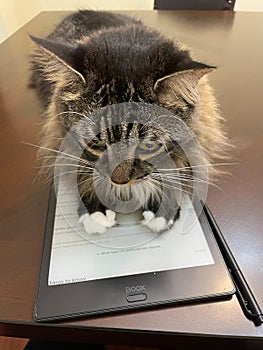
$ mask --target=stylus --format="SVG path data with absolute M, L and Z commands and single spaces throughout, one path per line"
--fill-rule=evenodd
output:
M 207 206 L 203 204 L 205 213 L 210 224 L 213 230 L 215 238 L 221 251 L 224 258 L 227 266 L 233 278 L 234 283 L 236 288 L 236 293 L 242 308 L 247 317 L 252 320 L 257 326 L 263 324 L 263 313 L 245 278 L 240 269 L 237 262 L 234 257 L 226 241 L 215 220 L 211 212 Z

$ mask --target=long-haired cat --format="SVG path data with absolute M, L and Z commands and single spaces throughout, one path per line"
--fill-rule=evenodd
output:
M 161 232 L 172 226 L 175 220 L 179 217 L 180 207 L 177 197 L 171 194 L 173 187 L 180 178 L 183 184 L 182 191 L 190 190 L 193 184 L 191 164 L 186 154 L 168 131 L 174 129 L 173 121 L 161 119 L 156 123 L 150 123 L 162 108 L 169 111 L 193 132 L 203 155 L 200 166 L 207 166 L 210 174 L 215 172 L 213 165 L 216 159 L 220 159 L 228 142 L 222 127 L 222 122 L 213 93 L 205 76 L 216 68 L 199 62 L 191 58 L 189 50 L 180 43 L 165 37 L 155 30 L 149 28 L 140 21 L 120 14 L 87 10 L 74 13 L 63 20 L 50 35 L 43 39 L 32 37 L 37 46 L 32 56 L 30 85 L 36 89 L 44 110 L 42 135 L 39 153 L 43 164 L 44 175 L 49 178 L 62 142 L 68 132 L 74 128 L 75 137 L 82 150 L 77 169 L 78 175 L 78 186 L 82 201 L 80 205 L 80 221 L 86 222 L 85 228 L 89 233 L 104 232 L 106 228 L 115 225 L 116 201 L 124 203 L 135 197 L 143 209 L 144 220 L 141 222 L 157 232 Z M 155 167 L 168 154 L 174 163 L 174 173 L 172 166 L 168 169 L 162 166 L 159 173 Z M 160 206 L 164 194 L 168 201 L 165 208 Z M 138 109 L 138 113 L 145 123 L 138 120 L 134 110 Z M 62 155 L 70 162 L 72 157 L 64 152 Z M 99 170 L 96 166 L 99 162 L 103 163 L 103 171 Z M 150 105 L 157 108 L 152 116 Z M 99 196 L 94 183 L 99 183 L 97 189 L 101 188 Z M 119 106 L 117 114 L 112 106 Z M 117 144 L 122 146 L 114 149 Z M 97 130 L 93 130 L 95 123 Z

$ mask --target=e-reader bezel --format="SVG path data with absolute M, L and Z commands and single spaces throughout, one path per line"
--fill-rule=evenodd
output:
M 146 273 L 67 284 L 48 286 L 48 279 L 56 204 L 55 192 L 52 185 L 50 195 L 43 246 L 43 250 L 33 317 L 35 321 L 41 322 L 103 314 L 124 310 L 152 307 L 156 305 L 164 305 L 225 298 L 235 294 L 235 288 L 225 263 L 205 214 L 198 199 L 194 199 L 194 207 L 200 212 L 199 219 L 215 264 L 164 271 Z M 128 295 L 145 294 L 146 298 L 136 301 L 127 300 Z M 143 286 L 142 290 L 126 293 L 128 286 Z

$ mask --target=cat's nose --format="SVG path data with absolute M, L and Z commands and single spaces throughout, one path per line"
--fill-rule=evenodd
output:
M 132 174 L 132 164 L 134 164 L 129 159 L 122 162 L 118 165 L 115 168 L 112 172 L 111 177 L 111 179 L 112 183 L 120 185 L 131 185 L 132 181 L 133 183 Z
M 111 177 L 111 181 L 113 184 L 122 185 L 131 185 L 131 184 L 133 181 L 131 177 L 132 176 L 127 176 L 124 174 L 120 174 L 122 175 L 115 173 L 117 172 L 113 172 Z

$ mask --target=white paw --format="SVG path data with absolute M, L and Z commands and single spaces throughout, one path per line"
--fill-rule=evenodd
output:
M 146 226 L 150 228 L 153 232 L 160 233 L 167 230 L 171 228 L 174 222 L 175 221 L 171 220 L 167 221 L 164 217 L 155 217 L 155 214 L 151 211 L 144 211 L 143 214 L 144 219 L 141 223 Z
M 98 211 L 91 214 L 87 214 L 89 213 L 83 215 L 79 218 L 79 222 L 83 224 L 86 233 L 90 234 L 97 233 L 103 233 L 105 232 L 107 228 L 114 226 L 116 223 L 115 216 L 116 218 L 116 213 L 110 210 L 106 210 L 106 215 L 105 215 L 101 212 Z

